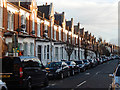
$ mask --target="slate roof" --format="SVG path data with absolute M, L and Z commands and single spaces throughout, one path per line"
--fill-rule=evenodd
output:
M 30 10 L 30 6 L 32 2 L 20 2 L 20 6 L 21 6 L 29 10 Z M 8 2 L 9 2 L 17 6 L 19 6 L 19 2 L 12 2 L 8 0 Z
M 45 5 L 41 6 L 38 6 L 38 11 L 40 11 L 40 12 L 45 14 L 45 18 L 49 19 L 49 15 L 50 5 Z
M 58 21 L 60 26 L 62 26 L 63 18 L 62 14 L 54 14 L 55 20 Z
M 77 34 L 79 31 L 78 26 L 74 26 L 74 34 Z
M 21 6 L 29 10 L 30 10 L 30 6 L 32 2 L 20 2 L 20 6 Z
M 71 31 L 72 23 L 71 21 L 66 21 L 66 26 L 69 26 L 69 31 Z

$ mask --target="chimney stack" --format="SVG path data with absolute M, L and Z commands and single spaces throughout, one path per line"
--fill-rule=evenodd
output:
M 46 5 L 47 7 L 47 3 L 46 1 Z

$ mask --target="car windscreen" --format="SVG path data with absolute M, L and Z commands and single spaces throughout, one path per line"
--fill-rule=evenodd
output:
M 87 63 L 87 60 L 83 60 L 84 63 Z
M 116 72 L 116 76 L 120 76 L 120 68 L 119 66 Z
M 70 62 L 65 62 L 69 65 L 70 65 Z
M 20 59 L 17 57 L 4 57 L 6 58 L 2 58 L 2 72 L 5 73 L 11 73 L 15 71 L 18 71 L 20 66 Z
M 46 66 L 46 68 L 56 68 L 61 66 L 61 62 L 54 62 L 52 63 L 48 63 Z
M 92 62 L 92 60 L 89 60 L 89 62 Z

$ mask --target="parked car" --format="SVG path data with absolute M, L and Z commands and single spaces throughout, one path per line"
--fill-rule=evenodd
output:
M 90 67 L 94 67 L 95 65 L 95 63 L 93 59 L 88 59 L 88 60 L 90 63 Z
M 101 59 L 97 58 L 96 59 L 98 63 L 99 64 L 100 64 L 100 60 Z
M 43 69 L 43 67 L 40 61 L 37 57 L 23 56 L 19 57 L 3 57 L 2 60 L 2 74 L 3 72 L 2 77 L 1 75 L 3 81 L 7 83 L 5 84 L 9 87 L 13 87 L 11 88 L 15 87 L 31 89 L 32 87 L 40 85 L 44 85 L 47 86 L 48 84 L 48 80 L 46 74 L 45 69 Z
M 85 63 L 86 70 L 87 69 L 91 68 L 90 67 L 90 62 L 86 59 L 82 61 Z
M 0 90 L 8 90 L 6 84 L 6 83 L 1 80 L 0 81 Z
M 70 74 L 73 75 L 76 73 L 79 73 L 80 71 L 79 67 L 77 65 L 74 61 L 66 61 L 66 62 L 68 65 L 70 69 Z
M 85 65 L 83 61 L 81 60 L 77 61 L 74 62 L 79 66 L 77 67 L 79 67 L 81 72 L 84 72 L 85 70 Z
M 116 69 L 116 70 L 113 74 L 109 74 L 109 76 L 113 78 L 112 80 L 111 89 L 114 90 L 119 90 L 120 88 L 120 63 Z
M 100 56 L 99 61 L 100 59 L 100 64 L 104 63 L 103 62 L 102 58 Z
M 46 75 L 49 77 L 51 77 L 63 79 L 65 77 L 70 76 L 69 66 L 63 61 L 61 62 L 52 62 L 47 64 L 46 66 L 46 70 L 48 74 Z

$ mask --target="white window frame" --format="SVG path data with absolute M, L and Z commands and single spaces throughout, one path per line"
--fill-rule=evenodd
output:
M 7 12 L 8 17 L 7 18 L 7 22 L 8 26 L 7 24 L 7 30 L 10 30 L 10 12 Z
M 11 31 L 14 31 L 14 13 L 11 13 Z
M 66 42 L 67 40 L 67 32 L 66 34 Z
M 21 16 L 21 25 L 25 25 L 25 28 L 23 29 L 24 31 L 22 32 L 26 33 L 28 31 L 26 30 L 27 24 L 27 20 L 26 16 L 22 15 Z M 23 16 L 23 21 L 22 19 Z
M 78 41 L 77 43 L 78 39 L 76 36 L 76 44 L 78 44 Z
M 46 46 L 44 46 L 44 59 L 46 59 Z
M 37 36 L 40 37 L 41 32 L 40 29 L 40 25 L 41 27 L 40 22 L 38 22 L 37 27 Z
M 54 25 L 54 40 L 56 40 L 56 33 L 57 27 L 56 29 Z
M 59 40 L 61 40 L 61 27 L 59 27 Z
M 30 55 L 33 56 L 34 56 L 34 44 L 32 43 L 30 43 Z
M 55 59 L 58 60 L 58 55 L 59 51 L 58 53 L 58 47 L 55 47 Z

